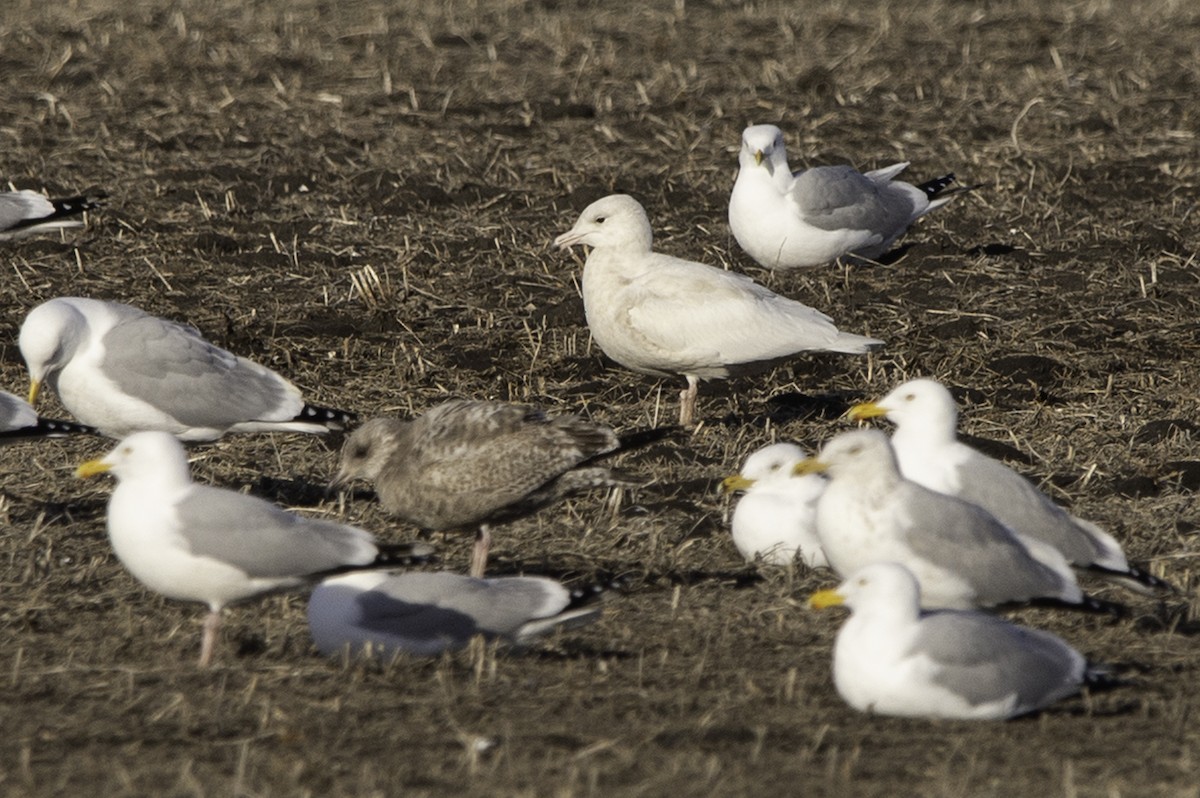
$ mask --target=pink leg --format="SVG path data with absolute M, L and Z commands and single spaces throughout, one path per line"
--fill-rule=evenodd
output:
M 489 525 L 481 524 L 476 534 L 472 555 L 469 575 L 476 578 L 482 578 L 485 574 L 491 536 Z
M 695 421 L 699 378 L 687 374 L 688 387 L 680 392 L 680 409 L 679 424 L 684 427 L 692 427 Z
M 220 609 L 210 611 L 204 621 L 203 630 L 202 647 L 199 662 L 200 667 L 208 667 L 211 662 L 217 634 L 221 621 Z

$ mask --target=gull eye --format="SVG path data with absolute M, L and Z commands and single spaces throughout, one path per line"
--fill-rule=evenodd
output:
M 910 393 L 905 396 L 905 401 L 913 401 L 917 398 L 916 397 L 915 393 Z
M 603 216 L 600 216 L 595 219 L 595 223 L 598 224 L 603 224 L 607 218 Z
M 125 446 L 122 450 L 122 455 L 131 455 L 133 452 L 133 446 Z
M 778 471 L 782 464 L 780 463 L 772 463 L 770 466 L 770 470 L 773 471 Z

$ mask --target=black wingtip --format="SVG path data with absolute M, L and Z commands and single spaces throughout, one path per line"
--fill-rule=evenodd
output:
M 78 214 L 99 208 L 108 197 L 107 193 L 103 191 L 93 192 L 94 193 L 64 198 L 59 198 L 50 200 L 55 209 L 54 213 L 50 218 L 54 218 Z
M 615 578 L 605 581 L 600 581 L 583 584 L 570 587 L 570 602 L 563 611 L 565 612 L 575 609 L 587 607 L 603 600 L 606 595 L 613 592 L 620 592 L 626 587 L 622 579 Z
M 948 174 L 935 178 L 917 185 L 916 187 L 924 192 L 929 199 L 936 198 L 957 180 L 952 172 Z
M 1109 601 L 1084 594 L 1081 600 L 1077 602 L 1068 601 L 1063 599 L 1047 597 L 1039 597 L 1023 603 L 1026 606 L 1053 609 L 1066 609 L 1097 614 L 1104 614 L 1117 618 L 1123 618 L 1129 615 L 1128 607 L 1118 602 Z
M 371 567 L 386 566 L 413 565 L 424 564 L 436 559 L 437 549 L 430 544 L 422 542 L 414 542 L 412 543 L 390 543 L 378 544 L 378 555 Z
M 37 423 L 33 425 L 0 433 L 0 440 L 10 441 L 31 439 L 64 437 L 77 434 L 94 435 L 100 434 L 95 428 L 74 422 L 39 417 Z
M 1084 675 L 1083 684 L 1089 691 L 1095 692 L 1104 691 L 1128 685 L 1130 681 L 1121 677 L 1112 666 L 1102 663 L 1096 663 L 1088 661 Z
M 1140 592 L 1182 594 L 1182 590 L 1175 585 L 1148 572 L 1134 565 L 1130 565 L 1124 570 L 1111 569 L 1097 564 L 1092 564 L 1084 570 L 1106 579 L 1114 580 Z
M 673 425 L 631 431 L 618 436 L 620 444 L 619 451 L 625 451 L 641 448 L 660 441 L 685 434 L 684 427 Z
M 305 404 L 301 411 L 292 421 L 322 425 L 331 430 L 344 430 L 358 420 L 358 414 L 350 411 L 309 404 Z

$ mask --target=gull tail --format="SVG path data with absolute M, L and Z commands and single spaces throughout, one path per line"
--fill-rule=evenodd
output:
M 36 424 L 0 433 L 0 443 L 31 439 L 64 437 L 76 434 L 99 435 L 98 431 L 92 427 L 74 422 L 43 418 L 39 417 Z

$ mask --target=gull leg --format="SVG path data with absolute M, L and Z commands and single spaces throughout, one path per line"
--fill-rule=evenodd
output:
M 491 537 L 489 524 L 481 524 L 476 533 L 472 554 L 469 575 L 476 578 L 483 578 L 485 573 Z
M 220 609 L 212 609 L 206 617 L 203 626 L 203 634 L 201 652 L 199 662 L 199 667 L 208 667 L 211 661 L 217 634 L 221 621 Z
M 682 427 L 692 427 L 695 420 L 699 378 L 691 375 L 686 375 L 688 387 L 680 392 L 680 411 L 679 422 Z

